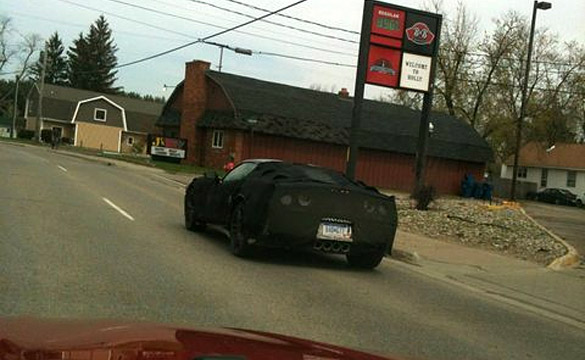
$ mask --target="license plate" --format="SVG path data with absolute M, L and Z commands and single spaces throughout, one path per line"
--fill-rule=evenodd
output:
M 352 240 L 352 232 L 351 225 L 347 224 L 331 223 L 326 222 L 322 222 L 319 226 L 317 234 L 317 238 L 331 240 L 351 242 Z

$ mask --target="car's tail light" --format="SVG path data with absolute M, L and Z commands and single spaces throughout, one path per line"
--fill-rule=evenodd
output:
M 383 205 L 379 205 L 378 208 L 378 213 L 383 216 L 387 215 L 388 213 L 388 209 Z
M 305 195 L 301 195 L 298 197 L 298 201 L 299 205 L 304 206 L 308 206 L 310 205 L 312 200 L 311 199 L 309 196 Z
M 373 213 L 375 211 L 376 207 L 374 204 L 366 200 L 365 202 L 364 200 L 364 210 L 368 213 Z
M 281 204 L 287 206 L 291 204 L 292 202 L 292 196 L 290 195 L 285 195 L 280 198 L 280 200 Z

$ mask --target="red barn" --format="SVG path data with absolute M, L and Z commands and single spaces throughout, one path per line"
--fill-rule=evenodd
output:
M 185 162 L 220 169 L 232 155 L 236 162 L 249 158 L 271 158 L 318 165 L 342 171 L 346 167 L 350 123 L 353 101 L 346 93 L 333 94 L 209 70 L 209 62 L 195 61 L 186 64 L 185 79 L 177 86 L 167 102 L 157 123 L 165 136 L 180 137 L 189 140 Z M 402 106 L 381 102 L 365 100 L 356 177 L 368 184 L 379 187 L 410 191 L 414 183 L 414 167 L 420 112 Z M 493 153 L 488 144 L 466 123 L 446 114 L 432 113 L 433 131 L 430 136 L 426 180 L 441 193 L 458 193 L 462 177 L 469 172 L 480 179 Z

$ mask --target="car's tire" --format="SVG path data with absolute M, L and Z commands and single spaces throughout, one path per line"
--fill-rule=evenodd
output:
M 184 207 L 185 225 L 186 228 L 191 231 L 202 231 L 206 229 L 206 223 L 198 220 L 195 217 L 193 205 L 186 199 Z
M 583 208 L 584 206 L 583 202 L 581 202 L 583 201 L 579 199 L 577 200 L 576 201 L 576 206 L 579 208 Z
M 251 246 L 248 242 L 248 237 L 244 225 L 244 202 L 239 202 L 241 203 L 236 204 L 232 212 L 230 219 L 229 229 L 230 239 L 230 246 L 231 252 L 235 255 L 239 257 L 246 257 L 250 255 L 251 251 Z
M 371 252 L 355 254 L 350 253 L 345 256 L 349 265 L 353 267 L 365 269 L 373 269 L 377 267 L 381 262 L 384 256 L 384 252 L 376 251 L 378 252 Z

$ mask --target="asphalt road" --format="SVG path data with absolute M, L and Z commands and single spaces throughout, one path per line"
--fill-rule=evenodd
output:
M 585 209 L 573 207 L 543 203 L 531 201 L 527 201 L 522 203 L 525 211 L 535 219 L 559 236 L 571 244 L 578 252 L 585 261 Z
M 146 170 L 134 172 L 53 153 L 44 148 L 21 147 L 0 143 L 0 315 L 32 315 L 44 317 L 105 318 L 144 320 L 201 326 L 230 326 L 275 332 L 385 353 L 427 359 L 582 359 L 585 331 L 462 289 L 411 270 L 408 265 L 388 259 L 375 271 L 350 270 L 342 258 L 314 254 L 265 251 L 252 260 L 242 260 L 229 254 L 227 238 L 218 233 L 195 234 L 185 230 L 182 221 L 183 188 Z

